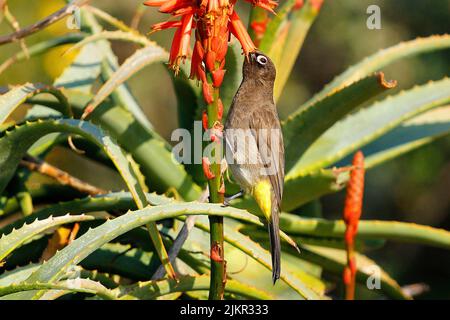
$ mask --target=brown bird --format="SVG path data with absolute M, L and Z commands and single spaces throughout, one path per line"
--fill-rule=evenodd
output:
M 272 278 L 274 283 L 279 279 L 281 269 L 280 256 L 281 252 L 280 245 L 279 220 L 284 180 L 284 146 L 280 123 L 273 97 L 273 91 L 276 72 L 274 64 L 267 56 L 260 52 L 251 53 L 244 61 L 243 68 L 243 80 L 233 100 L 225 126 L 226 159 L 230 170 L 235 180 L 241 187 L 241 192 L 229 198 L 226 202 L 245 193 L 251 194 L 255 199 L 267 220 L 272 258 Z

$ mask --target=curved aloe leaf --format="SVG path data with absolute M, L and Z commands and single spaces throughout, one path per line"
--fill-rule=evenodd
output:
M 59 112 L 66 116 L 71 117 L 72 113 L 70 106 L 65 96 L 62 91 L 54 87 L 43 85 L 45 84 L 36 84 L 26 83 L 26 84 L 12 88 L 11 90 L 4 94 L 0 96 L 0 124 L 2 124 L 9 116 L 13 111 L 21 105 L 28 99 L 36 95 L 43 93 L 48 93 L 54 96 L 58 101 Z
M 283 22 L 286 22 L 288 15 L 294 6 L 296 2 L 295 0 L 287 0 L 277 9 L 276 14 L 272 18 L 267 25 L 266 29 L 259 45 L 259 49 L 263 52 L 267 53 L 270 57 L 270 54 L 273 49 L 273 45 L 277 37 L 280 26 Z
M 101 70 L 101 65 L 104 55 L 94 44 L 88 44 L 82 48 L 73 62 L 69 67 L 65 69 L 58 79 L 54 81 L 54 86 L 63 87 L 66 89 L 71 89 L 87 93 L 90 92 L 93 84 L 99 77 Z
M 89 279 L 75 278 L 77 279 L 72 279 L 61 281 L 57 283 L 45 283 L 33 282 L 35 283 L 24 282 L 15 284 L 11 284 L 5 287 L 0 287 L 0 297 L 8 299 L 7 295 L 14 295 L 10 298 L 13 298 L 15 293 L 19 293 L 19 292 L 49 289 L 61 290 L 69 292 L 79 292 L 83 293 L 94 294 L 101 298 L 109 300 L 113 300 L 117 298 L 115 294 L 110 290 L 105 287 L 100 283 Z
M 26 224 L 22 227 L 20 229 L 14 230 L 10 233 L 2 236 L 0 239 L 0 261 L 1 261 L 14 250 L 37 235 L 55 227 L 64 224 L 92 220 L 95 218 L 91 216 L 79 215 L 75 216 L 67 215 L 60 217 L 51 217 L 44 220 L 37 220 L 30 224 Z
M 131 280 L 150 280 L 154 272 L 158 268 L 160 264 L 155 254 L 135 248 L 129 245 L 124 245 L 117 243 L 108 243 L 95 251 L 80 263 L 83 268 L 91 270 L 98 270 L 119 275 Z
M 11 284 L 15 283 L 19 283 L 25 280 L 36 270 L 40 267 L 40 264 L 30 264 L 25 266 L 19 267 L 9 271 L 5 271 L 0 277 L 0 287 L 5 287 Z
M 58 280 L 71 265 L 76 265 L 86 257 L 98 248 L 122 234 L 147 223 L 165 219 L 173 218 L 185 215 L 209 215 L 226 216 L 247 221 L 251 221 L 256 224 L 261 224 L 260 219 L 249 214 L 245 211 L 231 208 L 225 208 L 219 205 L 199 203 L 178 203 L 151 207 L 140 210 L 131 212 L 104 223 L 100 226 L 87 232 L 58 253 L 28 278 L 26 282 L 46 282 Z M 255 254 L 254 258 L 264 262 L 264 264 L 270 269 L 270 254 L 261 248 L 255 248 L 256 244 L 245 249 L 243 243 L 248 244 L 249 238 L 243 237 L 241 246 L 250 254 Z M 318 296 L 310 290 L 305 287 L 298 279 L 283 271 L 282 278 L 287 280 L 298 292 L 309 298 L 317 298 Z
M 326 247 L 340 249 L 345 249 L 345 242 L 344 237 L 332 237 L 311 235 L 311 236 L 302 234 L 298 235 L 291 232 L 291 237 L 298 243 L 305 245 L 310 245 L 322 247 Z M 384 246 L 386 242 L 385 239 L 377 238 L 369 238 L 366 240 L 358 239 L 355 243 L 355 248 L 357 251 L 364 252 L 370 250 L 379 249 Z M 254 226 L 246 226 L 238 230 L 246 235 L 248 235 L 253 239 L 258 242 L 267 243 L 268 240 L 267 233 L 258 228 Z M 284 212 L 283 215 L 287 215 Z M 299 257 L 301 258 L 301 254 Z
M 224 241 L 232 245 L 254 259 L 259 263 L 269 270 L 272 268 L 270 252 L 265 249 L 260 245 L 241 233 L 225 224 L 224 229 Z M 311 288 L 317 284 L 315 278 L 304 272 L 298 269 L 295 270 L 295 275 L 293 269 L 296 266 L 290 266 L 285 263 L 281 271 L 280 279 L 282 280 L 300 295 L 303 299 L 320 299 L 321 295 Z M 196 221 L 196 226 L 209 233 L 209 226 L 206 222 Z
M 333 164 L 347 155 L 374 140 L 408 120 L 419 114 L 438 106 L 446 104 L 450 101 L 450 79 L 446 78 L 445 79 L 414 88 L 396 95 L 387 98 L 369 107 L 359 111 L 333 126 L 314 142 L 292 169 L 288 175 L 287 180 L 296 175 L 302 175 Z
M 153 299 L 176 292 L 185 292 L 203 290 L 209 290 L 210 280 L 209 274 L 195 277 L 189 276 L 181 277 L 178 281 L 172 280 L 167 280 L 143 282 L 127 287 L 118 288 L 114 290 L 115 293 L 120 292 L 120 299 L 142 299 L 146 300 Z M 270 300 L 274 300 L 274 296 L 266 292 L 232 279 L 228 279 L 225 292 L 235 294 L 249 299 Z
M 12 130 L 7 132 L 0 140 L 0 168 L 2 169 L 0 173 L 0 192 L 4 189 L 14 174 L 20 160 L 31 145 L 40 138 L 50 133 L 59 132 L 63 132 L 81 135 L 99 146 L 110 158 L 118 170 L 128 187 L 138 208 L 144 208 L 147 204 L 146 197 L 140 183 L 139 173 L 136 166 L 132 164 L 132 158 L 124 154 L 120 147 L 107 136 L 97 127 L 89 123 L 77 120 L 59 119 L 61 120 L 52 120 L 29 122 Z M 162 261 L 166 261 L 167 254 L 163 245 L 161 237 L 154 223 L 148 225 L 151 238 Z M 170 265 L 165 266 L 171 270 Z
M 378 139 L 363 148 L 362 149 L 366 157 L 365 164 L 367 168 L 372 168 L 391 159 L 423 146 L 450 134 L 450 106 L 437 108 L 420 115 L 410 120 Z
M 446 34 L 441 35 L 419 38 L 411 41 L 403 42 L 392 47 L 380 51 L 373 55 L 366 58 L 359 63 L 350 68 L 342 74 L 337 77 L 322 90 L 302 106 L 307 107 L 322 99 L 334 91 L 338 90 L 364 77 L 373 72 L 377 71 L 386 66 L 398 60 L 424 53 L 429 52 L 446 49 L 450 48 L 450 35 Z
M 288 179 L 285 180 L 282 207 L 284 211 L 290 211 L 302 205 L 327 194 L 339 191 L 345 186 L 348 180 L 348 173 L 334 171 L 330 169 L 320 169 L 306 174 L 290 175 Z
M 96 7 L 92 6 L 85 6 L 86 10 L 97 18 L 124 32 L 134 33 L 138 34 L 138 31 L 129 26 L 124 22 L 123 21 Z
M 150 43 L 145 47 L 136 51 L 136 52 L 121 65 L 96 94 L 93 99 L 86 108 L 83 116 L 87 116 L 119 86 L 137 72 L 150 64 L 157 62 L 162 62 L 167 60 L 168 55 L 166 51 L 154 43 Z
M 412 298 L 403 292 L 403 291 L 396 281 L 390 277 L 387 273 L 372 260 L 363 255 L 356 253 L 357 270 L 356 279 L 359 283 L 367 284 L 368 278 L 379 275 L 380 277 L 380 290 L 388 296 L 394 299 L 398 299 L 407 300 Z M 310 246 L 302 246 L 303 257 L 302 258 L 313 263 L 320 265 L 324 270 L 333 274 L 340 278 L 346 265 L 346 254 L 345 250 L 327 248 Z M 375 276 L 374 272 L 378 272 Z
M 119 106 L 104 102 L 93 113 L 90 120 L 112 135 L 133 157 L 140 166 L 142 171 L 146 177 L 151 183 L 151 188 L 161 193 L 166 192 L 170 187 L 175 188 L 184 199 L 189 201 L 196 200 L 200 197 L 202 191 L 200 187 L 194 183 L 181 164 L 177 163 L 173 158 L 169 150 L 170 146 L 157 134 L 152 130 L 148 129 L 135 119 L 130 112 Z M 72 91 L 67 91 L 67 96 L 73 108 L 75 115 L 81 115 L 82 111 L 84 107 L 91 97 L 90 95 L 85 95 Z M 55 104 L 51 101 L 41 101 L 42 104 L 52 106 Z
M 349 86 L 325 98 L 307 109 L 299 110 L 290 116 L 283 123 L 283 134 L 285 143 L 286 155 L 286 165 L 287 173 L 297 163 L 302 155 L 315 140 L 338 121 L 354 110 L 364 102 L 383 92 L 396 86 L 396 81 L 390 82 L 385 80 L 383 73 L 376 73 Z
M 411 151 L 426 145 L 450 134 L 450 116 L 449 107 L 440 107 L 427 112 L 416 117 L 393 130 L 365 147 L 362 148 L 366 157 L 365 165 L 366 169 L 371 169 Z M 304 174 L 301 173 L 296 176 L 292 175 L 285 183 L 285 190 L 283 198 L 283 206 L 284 210 L 289 211 L 298 207 L 303 204 L 308 202 L 321 196 L 339 191 L 345 186 L 348 180 L 348 173 L 335 170 L 325 169 L 322 169 Z M 351 162 L 351 158 L 347 157 L 339 161 L 338 166 L 345 166 Z
M 138 122 L 148 130 L 152 130 L 153 126 L 152 125 L 145 115 L 134 97 L 131 93 L 126 84 L 122 84 L 114 91 L 111 97 L 116 104 L 120 105 L 130 111 Z M 106 40 L 99 40 L 94 44 L 100 52 L 102 52 L 104 59 L 101 69 L 103 81 L 106 82 L 119 68 L 118 60 L 111 47 L 110 43 Z M 93 13 L 89 11 L 81 9 L 82 18 L 82 27 L 89 28 L 92 34 L 98 34 L 104 31 L 103 29 L 96 19 Z
M 58 120 L 40 120 L 33 122 L 28 122 L 11 130 L 6 132 L 4 136 L 0 138 L 0 166 L 2 169 L 0 173 L 0 190 L 3 190 L 13 175 L 17 167 L 20 160 L 31 145 L 41 137 L 54 132 L 66 132 L 80 135 L 90 140 L 102 148 L 111 159 L 124 179 L 139 207 L 145 207 L 145 197 L 138 183 L 138 180 L 134 171 L 130 170 L 127 156 L 123 152 L 116 144 L 97 127 L 89 123 L 77 120 L 67 119 L 60 119 Z
M 93 212 L 117 210 L 118 211 L 125 211 L 138 209 L 130 193 L 128 192 L 115 192 L 109 194 L 85 197 L 55 204 L 40 209 L 33 212 L 30 216 L 24 217 L 0 228 L 0 233 L 7 233 L 11 232 L 13 228 L 18 228 L 24 224 L 33 222 L 36 219 L 45 219 L 51 215 L 55 216 L 59 216 L 69 212 L 72 214 L 77 214 Z M 156 206 L 173 202 L 174 199 L 152 193 L 146 193 L 147 203 L 153 206 Z
M 415 243 L 450 249 L 450 232 L 445 230 L 417 224 L 393 221 L 382 221 L 360 220 L 358 227 L 357 239 L 370 239 L 377 238 Z M 280 225 L 283 230 L 292 235 L 308 235 L 320 237 L 326 237 L 343 238 L 345 231 L 345 223 L 342 221 L 338 221 L 319 219 L 307 219 L 285 213 L 280 216 Z
M 304 5 L 300 10 L 293 12 L 291 18 L 290 16 L 288 29 L 284 31 L 285 35 L 281 34 L 282 43 L 276 42 L 274 46 L 280 46 L 280 48 L 273 47 L 272 53 L 273 52 L 277 69 L 277 76 L 274 89 L 274 96 L 276 100 L 278 100 L 293 68 L 306 37 L 320 10 L 321 3 L 319 1 L 311 0 L 306 0 Z

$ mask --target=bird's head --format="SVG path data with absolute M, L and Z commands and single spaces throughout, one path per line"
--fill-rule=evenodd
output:
M 258 80 L 264 83 L 271 83 L 275 82 L 276 70 L 275 66 L 269 57 L 262 53 L 257 51 L 258 52 L 249 53 L 248 58 L 244 59 L 243 71 L 243 75 L 244 79 L 253 79 Z

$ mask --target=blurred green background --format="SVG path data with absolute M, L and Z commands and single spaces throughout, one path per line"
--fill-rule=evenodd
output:
M 382 0 L 326 0 L 322 11 L 306 40 L 304 47 L 279 104 L 280 117 L 284 118 L 304 101 L 349 66 L 380 49 L 417 37 L 450 32 L 450 0 Z M 450 229 L 450 136 L 431 145 L 403 156 L 368 173 L 367 178 L 363 218 L 396 220 L 412 222 Z M 402 285 L 421 282 L 427 283 L 432 289 L 420 298 L 450 298 L 450 251 L 414 245 L 388 243 L 383 249 L 367 254 L 375 259 Z M 169 139 L 171 131 L 177 126 L 176 102 L 168 72 L 164 72 L 165 66 L 151 66 L 130 80 L 129 84 L 150 120 L 163 136 Z M 384 69 L 387 78 L 399 80 L 399 90 L 448 76 L 450 72 L 450 51 L 446 50 L 402 61 Z M 77 52 L 63 55 L 68 47 L 61 47 L 41 56 L 16 64 L 0 75 L 0 86 L 30 82 L 52 83 Z M 84 179 L 105 188 L 114 189 L 121 188 L 120 180 L 109 170 L 94 166 L 91 162 L 59 148 L 48 160 Z M 64 0 L 8 0 L 10 9 L 22 26 L 28 25 L 64 6 Z M 93 0 L 92 3 L 126 22 L 130 22 L 142 1 L 128 0 L 124 1 Z M 338 218 L 341 214 L 344 196 L 343 192 L 325 197 L 321 201 L 324 214 L 327 218 Z M 64 20 L 57 24 L 26 39 L 27 46 L 69 32 Z M 366 9 L 372 3 L 381 7 L 382 30 L 369 30 L 366 26 Z M 167 18 L 153 9 L 148 7 L 140 24 L 140 30 L 146 34 L 152 24 Z M 114 48 L 121 62 L 135 50 L 135 46 L 121 42 L 114 42 Z M 17 43 L 0 47 L 0 63 L 21 49 Z M 170 46 L 172 31 L 164 31 L 152 35 L 151 38 L 167 48 Z M 245 1 L 239 1 L 240 16 L 245 18 L 251 7 Z M 11 33 L 10 29 L 4 21 L 0 26 L 0 34 Z M 71 166 L 76 157 L 78 167 Z

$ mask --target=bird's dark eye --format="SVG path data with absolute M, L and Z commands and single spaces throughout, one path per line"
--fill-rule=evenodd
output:
M 264 55 L 259 55 L 256 60 L 257 60 L 257 61 L 259 64 L 265 66 L 268 61 L 267 57 L 263 56 Z

